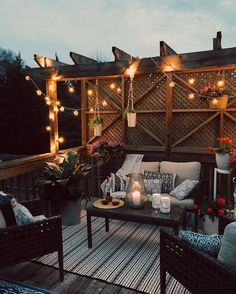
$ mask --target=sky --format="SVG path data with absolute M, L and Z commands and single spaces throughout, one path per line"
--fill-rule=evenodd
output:
M 159 42 L 164 41 L 178 53 L 212 50 L 212 38 L 216 36 L 216 31 L 222 31 L 222 48 L 236 47 L 236 0 L 110 0 L 0 0 L 0 47 L 12 50 L 16 53 L 20 52 L 27 65 L 37 67 L 33 59 L 34 53 L 48 57 L 55 58 L 55 51 L 62 62 L 73 64 L 69 56 L 70 51 L 91 57 L 96 57 L 97 52 L 109 60 L 113 60 L 112 45 L 117 47 L 136 57 L 159 56 Z

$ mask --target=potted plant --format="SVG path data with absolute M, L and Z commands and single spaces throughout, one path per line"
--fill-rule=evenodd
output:
M 219 109 L 223 110 L 226 109 L 228 100 L 229 90 L 224 86 L 220 86 L 214 83 L 209 83 L 201 89 L 200 93 L 201 95 L 206 97 L 208 101 L 209 105 L 209 108 L 215 109 Z
M 221 138 L 217 138 L 219 145 L 217 148 L 214 148 L 210 146 L 208 147 L 208 151 L 211 152 L 215 152 L 216 159 L 216 163 L 218 168 L 224 170 L 229 170 L 230 166 L 230 157 L 233 141 L 231 138 L 227 137 L 219 137 Z
M 62 217 L 62 223 L 65 225 L 72 225 L 76 224 L 80 222 L 81 200 L 84 195 L 84 183 L 83 179 L 87 176 L 92 166 L 90 163 L 82 162 L 78 153 L 73 151 L 70 151 L 60 157 L 59 157 L 53 162 L 46 162 L 46 166 L 44 167 L 43 172 L 44 179 L 39 182 L 44 185 L 45 191 L 45 199 L 46 204 L 53 201 L 55 203 L 59 204 L 58 208 L 61 213 Z
M 218 233 L 218 227 L 219 223 L 218 216 L 221 214 L 225 214 L 225 206 L 226 202 L 224 196 L 222 196 L 213 201 L 209 203 L 204 205 L 201 210 L 201 212 L 204 216 L 203 220 L 204 220 L 203 226 L 204 228 L 204 232 L 209 235 Z
M 102 134 L 103 120 L 100 116 L 96 115 L 92 118 L 91 123 L 92 128 L 93 126 L 94 131 L 94 135 L 95 137 L 97 136 L 101 136 Z
M 123 116 L 125 117 L 123 118 L 127 118 L 128 126 L 129 127 L 136 127 L 136 113 L 134 109 L 134 108 L 127 106 L 127 107 L 124 112 Z

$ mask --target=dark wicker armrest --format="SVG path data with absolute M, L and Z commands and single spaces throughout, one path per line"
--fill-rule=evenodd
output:
M 194 188 L 188 196 L 188 198 L 193 198 L 195 203 L 195 204 L 199 204 L 200 205 L 202 201 L 201 189 L 202 181 L 203 180 L 199 180 L 199 182 Z
M 167 272 L 193 293 L 204 293 L 215 294 L 222 293 L 227 294 L 236 293 L 236 271 L 234 271 L 225 266 L 209 255 L 192 247 L 184 241 L 177 237 L 164 231 L 161 231 L 160 246 L 160 260 L 162 283 L 162 293 L 164 293 L 165 273 Z
M 22 225 L 18 225 L 0 229 L 0 267 L 4 267 L 28 260 L 56 251 L 60 251 L 62 247 L 62 239 L 61 220 L 61 216 L 55 216 L 44 220 L 33 223 Z
M 41 199 L 36 199 L 34 200 L 27 201 L 20 203 L 23 205 L 27 208 L 28 208 L 31 213 L 33 216 L 38 215 L 39 215 L 43 214 L 42 203 Z

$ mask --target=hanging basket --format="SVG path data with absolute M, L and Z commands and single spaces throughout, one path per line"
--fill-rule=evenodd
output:
M 102 124 L 97 124 L 99 125 L 95 125 L 94 128 L 94 136 L 96 137 L 97 136 L 101 136 L 102 134 Z
M 216 104 L 213 103 L 213 99 L 208 100 L 210 110 L 211 109 L 216 109 L 225 110 L 227 107 L 228 99 L 228 95 L 223 95 L 222 97 L 216 98 L 214 98 L 218 101 L 217 102 Z
M 127 117 L 128 127 L 136 127 L 136 113 L 127 113 Z
M 226 153 L 227 154 L 215 153 L 216 162 L 218 169 L 225 170 L 229 170 L 230 168 L 230 154 Z

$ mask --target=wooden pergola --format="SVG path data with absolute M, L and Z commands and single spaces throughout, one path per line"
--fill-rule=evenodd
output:
M 119 104 L 112 100 L 111 103 L 114 109 L 100 111 L 105 115 L 116 115 L 105 126 L 104 130 L 106 131 L 119 120 L 120 122 L 121 133 L 117 139 L 120 139 L 127 143 L 126 123 L 122 115 L 126 105 L 127 91 L 125 80 L 128 75 L 127 70 L 133 62 L 139 64 L 134 76 L 139 76 L 144 79 L 150 74 L 157 72 L 157 67 L 155 63 L 167 74 L 159 75 L 153 84 L 146 85 L 135 101 L 135 105 L 138 105 L 151 93 L 155 96 L 154 92 L 158 87 L 162 89 L 160 94 L 164 102 L 165 106 L 161 107 L 157 105 L 154 109 L 143 108 L 137 109 L 137 113 L 144 116 L 148 114 L 157 115 L 163 115 L 165 132 L 160 135 L 161 131 L 156 132 L 150 129 L 145 124 L 145 119 L 138 124 L 140 131 L 150 137 L 150 143 L 147 149 L 151 150 L 164 151 L 167 156 L 172 152 L 185 151 L 199 152 L 199 148 L 192 149 L 187 146 L 181 146 L 181 144 L 202 128 L 206 126 L 216 118 L 219 118 L 219 135 L 223 135 L 225 132 L 224 128 L 227 127 L 225 121 L 226 117 L 232 123 L 236 123 L 236 116 L 235 99 L 229 102 L 228 107 L 225 111 L 215 110 L 210 109 L 202 104 L 194 107 L 179 107 L 174 105 L 173 96 L 181 100 L 184 93 L 179 93 L 174 88 L 170 88 L 167 82 L 166 75 L 172 80 L 176 80 L 183 86 L 196 93 L 199 91 L 187 82 L 187 77 L 191 76 L 193 72 L 197 75 L 205 72 L 210 76 L 212 72 L 220 71 L 225 72 L 229 71 L 227 84 L 236 95 L 236 47 L 223 49 L 221 45 L 221 32 L 217 32 L 216 38 L 213 39 L 213 50 L 189 53 L 178 54 L 172 48 L 162 41 L 160 43 L 160 55 L 156 57 L 144 58 L 139 59 L 115 47 L 111 48 L 114 56 L 114 61 L 110 62 L 100 62 L 85 56 L 70 51 L 70 56 L 74 63 L 72 66 L 49 58 L 35 55 L 34 58 L 40 68 L 25 69 L 25 73 L 33 78 L 39 78 L 46 81 L 46 93 L 52 101 L 49 107 L 50 123 L 50 144 L 52 153 L 57 153 L 59 149 L 58 138 L 58 114 L 55 108 L 57 105 L 57 81 L 64 81 L 81 80 L 81 116 L 82 144 L 85 145 L 92 142 L 95 138 L 89 134 L 88 127 L 89 113 L 86 109 L 88 106 L 88 96 L 86 90 L 86 84 L 93 86 L 92 80 L 96 78 L 103 80 L 117 79 L 121 79 L 121 100 Z M 203 115 L 204 119 L 200 121 L 189 130 L 178 137 L 175 133 L 175 126 L 177 122 L 173 121 L 173 117 L 180 114 Z M 236 139 L 236 133 L 232 131 L 230 135 Z M 212 137 L 215 133 L 214 129 L 209 137 Z M 157 147 L 151 142 L 156 142 Z M 206 112 L 209 116 L 205 116 Z

